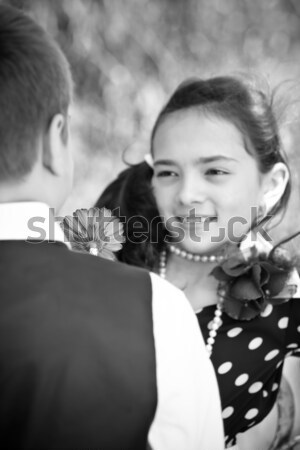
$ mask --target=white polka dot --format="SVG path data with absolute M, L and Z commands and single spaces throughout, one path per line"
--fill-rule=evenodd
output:
M 234 327 L 236 328 L 233 328 L 227 332 L 227 336 L 231 338 L 235 337 L 241 333 L 243 331 L 242 328 L 238 327 Z
M 300 334 L 300 326 L 299 327 L 298 325 L 297 330 Z
M 260 382 L 256 382 L 251 385 L 248 390 L 249 393 L 252 394 L 256 393 L 262 389 L 263 385 L 263 383 L 259 381 Z
M 233 414 L 234 410 L 234 408 L 230 406 L 229 406 L 225 408 L 222 413 L 222 418 L 225 419 L 229 417 Z
M 278 327 L 281 329 L 283 329 L 287 328 L 289 320 L 289 318 L 288 317 L 284 317 L 280 319 L 278 323 Z
M 265 397 L 265 399 L 268 395 L 268 393 L 265 389 L 263 392 L 263 397 Z
M 298 344 L 296 343 L 292 343 L 288 345 L 287 348 L 298 348 Z
M 272 359 L 279 354 L 279 350 L 277 349 L 275 349 L 273 350 L 266 355 L 264 359 L 266 361 L 268 361 Z
M 274 391 L 278 389 L 279 385 L 276 383 L 274 383 L 272 387 L 272 391 Z
M 254 408 L 250 409 L 247 413 L 246 412 L 245 419 L 250 420 L 257 416 L 257 415 L 259 411 L 257 410 L 259 409 Z
M 250 423 L 247 425 L 247 428 L 250 428 L 256 424 L 256 422 L 254 421 Z
M 262 344 L 263 340 L 261 337 L 257 337 L 253 339 L 252 339 L 249 344 L 248 347 L 250 350 L 254 350 L 256 349 Z
M 232 366 L 232 363 L 230 362 L 227 362 L 223 363 L 220 367 L 219 365 L 218 372 L 220 374 L 224 374 L 231 370 Z
M 282 360 L 278 362 L 276 366 L 276 370 L 277 369 L 283 364 L 283 360 Z
M 271 314 L 273 310 L 273 306 L 270 304 L 268 304 L 264 311 L 261 313 L 261 317 L 267 317 Z
M 240 386 L 244 384 L 248 381 L 249 377 L 249 375 L 245 373 L 243 374 L 242 374 L 235 380 L 235 384 L 236 386 Z

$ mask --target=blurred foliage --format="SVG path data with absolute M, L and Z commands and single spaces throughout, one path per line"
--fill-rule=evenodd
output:
M 203 77 L 243 70 L 263 74 L 273 86 L 287 79 L 298 80 L 300 69 L 300 0 L 37 0 L 5 0 L 1 3 L 8 3 L 29 12 L 59 43 L 70 61 L 76 85 L 76 97 L 72 113 L 74 151 L 77 164 L 76 183 L 70 207 L 88 206 L 96 199 L 103 188 L 123 167 L 121 157 L 125 150 L 125 159 L 134 162 L 140 161 L 148 147 L 149 133 L 158 112 L 169 95 L 184 78 L 194 76 Z M 289 131 L 284 138 L 294 166 L 299 160 L 295 142 L 300 140 L 297 103 L 294 111 L 288 114 Z M 288 97 L 294 97 L 294 90 L 290 88 Z

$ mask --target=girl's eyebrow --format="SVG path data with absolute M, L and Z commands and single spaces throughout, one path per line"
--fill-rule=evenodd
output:
M 155 166 L 158 165 L 175 165 L 176 163 L 174 161 L 165 159 L 163 159 L 155 161 L 153 165 Z
M 227 161 L 232 162 L 230 161 L 237 162 L 237 160 L 233 158 L 224 156 L 225 155 L 214 155 L 216 156 L 205 157 L 201 157 L 199 158 L 194 162 L 203 164 L 208 163 L 219 161 Z
M 237 162 L 237 160 L 233 158 L 227 157 L 223 155 L 216 155 L 214 156 L 197 158 L 194 162 L 196 164 L 207 164 L 207 163 L 224 161 L 233 162 Z M 176 165 L 176 162 L 172 160 L 165 159 L 161 159 L 154 162 L 154 166 L 159 165 Z

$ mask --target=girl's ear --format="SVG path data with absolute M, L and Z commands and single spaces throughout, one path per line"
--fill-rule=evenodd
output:
M 68 127 L 67 120 L 62 114 L 56 114 L 51 121 L 50 125 L 47 132 L 44 137 L 43 142 L 43 164 L 45 168 L 55 175 L 61 175 L 64 173 L 66 161 L 67 153 L 67 145 L 65 137 L 65 127 Z
M 264 190 L 263 201 L 266 209 L 265 213 L 270 212 L 275 205 L 279 202 L 282 197 L 284 193 L 290 176 L 289 171 L 287 167 L 284 163 L 280 162 L 275 164 L 271 170 L 266 176 L 264 183 Z

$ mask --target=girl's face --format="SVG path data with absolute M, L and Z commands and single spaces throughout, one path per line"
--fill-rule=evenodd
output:
M 262 203 L 264 184 L 264 176 L 260 173 L 256 160 L 246 151 L 242 134 L 237 127 L 228 121 L 212 116 L 206 116 L 195 110 L 177 112 L 165 118 L 158 128 L 154 137 L 153 146 L 154 172 L 152 183 L 158 209 L 170 233 L 183 250 L 196 253 L 216 252 L 230 242 L 238 242 L 249 229 L 251 224 L 257 215 L 258 206 Z M 251 207 L 256 209 L 251 212 Z

